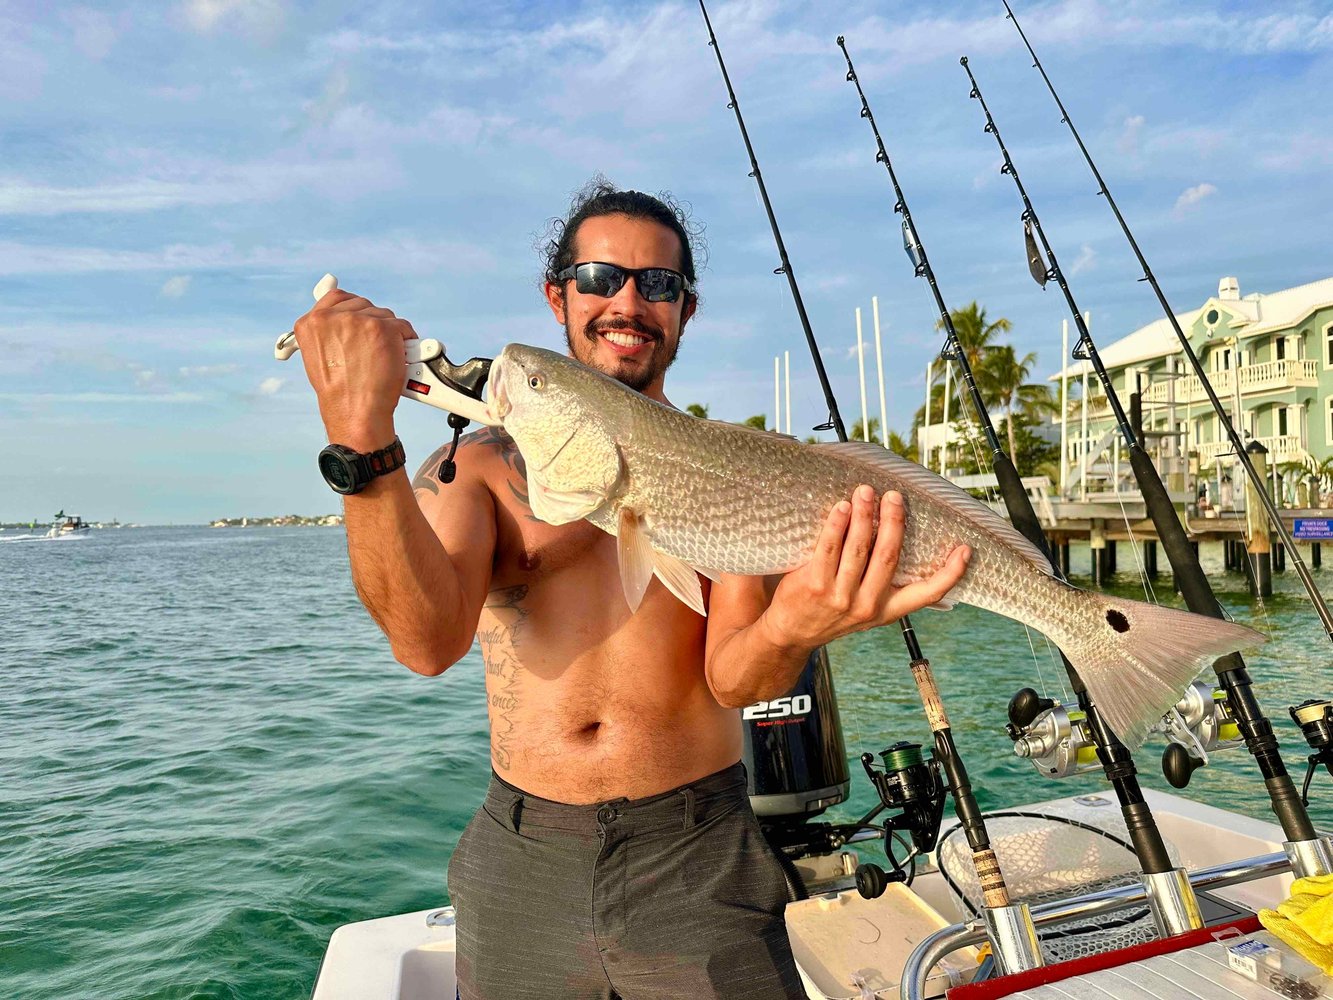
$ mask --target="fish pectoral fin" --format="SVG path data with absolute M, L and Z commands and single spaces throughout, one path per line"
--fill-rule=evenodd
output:
M 654 550 L 653 557 L 655 574 L 673 595 L 701 616 L 708 617 L 698 576 L 691 566 L 676 558 Z
M 579 520 L 592 513 L 605 503 L 607 497 L 599 491 L 578 491 L 560 492 L 552 490 L 543 483 L 539 475 L 530 475 L 528 482 L 529 489 L 528 500 L 534 515 L 550 525 L 561 525 Z
M 617 529 L 617 549 L 622 588 L 631 612 L 637 611 L 654 571 L 654 554 L 643 523 L 634 511 L 623 508 L 619 513 Z
M 953 609 L 958 603 L 957 599 L 946 596 L 938 601 L 925 607 L 929 609 L 941 611 L 948 611 Z

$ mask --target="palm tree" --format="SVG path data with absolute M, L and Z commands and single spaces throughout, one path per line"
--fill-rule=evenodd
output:
M 1014 421 L 1015 408 L 1027 416 L 1037 416 L 1052 409 L 1055 401 L 1046 385 L 1026 383 L 1037 358 L 1035 352 L 1029 352 L 1020 361 L 1011 345 L 992 346 L 985 359 L 986 380 L 993 393 L 993 404 L 1004 408 L 1011 460 L 1017 464 L 1017 451 Z
M 856 421 L 849 434 L 849 439 L 853 441 L 866 441 L 876 444 L 882 443 L 879 426 L 879 419 L 875 417 L 868 417 L 868 428 L 864 426 L 861 420 Z M 868 435 L 864 432 L 868 429 Z
M 988 383 L 984 363 L 988 354 L 997 347 L 995 341 L 999 333 L 1011 331 L 1012 323 L 1004 317 L 989 323 L 985 310 L 975 300 L 965 308 L 950 311 L 950 318 L 960 347 L 974 373 L 983 398 L 989 406 L 996 402 L 992 397 L 992 388 Z M 936 329 L 944 329 L 943 320 L 937 322 Z
M 887 446 L 889 450 L 903 457 L 915 462 L 919 462 L 917 449 L 901 436 L 898 432 L 891 430 L 888 433 Z
M 708 419 L 709 415 L 709 408 L 707 404 L 691 403 L 686 406 L 686 412 L 696 417 L 703 419 Z

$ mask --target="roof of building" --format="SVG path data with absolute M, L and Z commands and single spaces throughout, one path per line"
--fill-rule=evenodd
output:
M 1333 276 L 1272 293 L 1251 293 L 1239 299 L 1210 298 L 1197 308 L 1175 316 L 1186 332 L 1205 309 L 1215 305 L 1241 315 L 1248 321 L 1235 330 L 1237 334 L 1246 338 L 1266 332 L 1294 327 L 1315 309 L 1333 304 Z M 1158 358 L 1179 352 L 1179 343 L 1169 322 L 1164 317 L 1144 326 L 1100 350 L 1101 358 L 1109 370 L 1137 362 Z M 1048 381 L 1058 381 L 1064 374 L 1074 378 L 1092 370 L 1089 361 L 1079 361 L 1050 376 Z

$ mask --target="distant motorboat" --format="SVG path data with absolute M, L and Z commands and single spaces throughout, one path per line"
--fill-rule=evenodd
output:
M 46 537 L 53 538 L 77 534 L 81 532 L 90 530 L 92 526 L 85 522 L 79 515 L 68 515 L 62 510 L 53 516 L 53 522 Z

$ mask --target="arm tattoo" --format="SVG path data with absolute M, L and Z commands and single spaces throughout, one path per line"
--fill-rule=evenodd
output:
M 491 591 L 483 608 L 490 613 L 495 624 L 478 632 L 486 668 L 491 727 L 491 749 L 496 762 L 507 771 L 511 765 L 512 751 L 517 725 L 514 714 L 519 704 L 519 678 L 521 666 L 516 651 L 519 639 L 531 611 L 522 604 L 528 592 L 526 584 Z
M 514 499 L 528 509 L 527 519 L 535 522 L 540 521 L 531 511 L 525 462 L 513 440 L 499 428 L 487 427 L 478 432 L 475 438 L 477 445 L 494 449 L 504 463 L 510 474 L 505 483 Z

